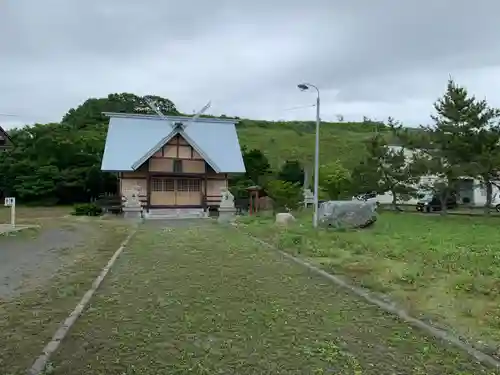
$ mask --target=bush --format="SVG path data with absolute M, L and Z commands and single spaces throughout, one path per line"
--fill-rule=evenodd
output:
M 350 191 L 352 188 L 350 172 L 345 168 L 341 164 L 339 161 L 335 161 L 328 164 L 321 166 L 319 175 L 321 188 L 327 195 L 330 200 L 349 199 Z
M 295 160 L 287 160 L 282 166 L 278 174 L 278 179 L 289 182 L 294 183 L 302 184 L 304 181 L 304 171 L 299 161 Z
M 302 189 L 300 184 L 279 180 L 273 180 L 268 183 L 266 187 L 266 191 L 273 201 L 274 203 L 274 209 L 275 213 L 280 212 L 285 212 L 289 210 L 293 210 L 297 209 L 303 199 Z
M 82 204 L 78 204 L 74 205 L 72 214 L 78 216 L 100 216 L 102 213 L 102 208 L 97 205 L 93 203 L 86 203 Z

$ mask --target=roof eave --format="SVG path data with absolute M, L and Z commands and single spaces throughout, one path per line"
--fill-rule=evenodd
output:
M 8 133 L 3 129 L 4 128 L 0 126 L 0 134 L 4 135 L 10 143 L 10 144 L 6 145 L 8 146 L 12 146 L 13 144 L 12 140 Z
M 139 114 L 134 113 L 106 112 L 102 112 L 102 114 L 108 117 L 133 118 L 137 118 L 155 120 L 159 120 L 180 121 L 184 121 L 192 119 L 192 116 L 171 116 L 167 115 L 163 117 L 157 115 Z M 199 117 L 196 121 L 201 122 L 224 123 L 230 124 L 234 124 L 240 121 L 240 120 L 232 118 L 226 118 L 222 119 L 218 118 L 203 117 Z
M 113 173 L 128 172 L 132 172 L 135 170 L 131 169 L 103 169 L 101 166 L 101 171 L 104 172 Z
M 240 175 L 246 173 L 246 171 L 242 171 L 234 172 L 236 171 L 232 171 L 230 172 L 222 172 L 220 173 L 225 173 L 229 175 Z

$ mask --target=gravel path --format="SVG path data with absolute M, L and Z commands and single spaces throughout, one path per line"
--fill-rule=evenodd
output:
M 38 285 L 52 276 L 62 264 L 63 260 L 62 252 L 81 243 L 85 236 L 84 226 L 79 225 L 78 229 L 71 227 L 55 227 L 42 229 L 34 236 L 30 236 L 26 233 L 21 232 L 13 236 L 0 237 L 0 299 L 10 298 L 19 294 L 23 289 L 27 289 Z
M 45 227 L 33 236 L 33 232 L 23 231 L 10 235 L 0 236 L 0 300 L 15 297 L 22 291 L 31 289 L 49 279 L 63 265 L 65 251 L 83 243 L 90 228 L 83 222 L 76 224 Z M 148 226 L 160 228 L 190 227 L 196 225 L 208 224 L 205 220 L 196 219 L 192 220 L 186 219 L 184 220 L 155 220 L 146 222 Z

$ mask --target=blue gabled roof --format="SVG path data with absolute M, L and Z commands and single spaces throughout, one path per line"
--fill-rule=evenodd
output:
M 189 123 L 190 117 L 178 116 L 167 116 L 165 120 L 155 115 L 143 115 L 116 113 L 106 113 L 110 118 L 104 153 L 101 167 L 102 171 L 134 171 L 134 165 L 156 148 L 161 148 L 160 142 L 166 142 L 178 133 L 172 125 L 176 122 L 182 122 L 187 125 L 182 133 L 180 132 L 193 147 L 198 150 L 215 171 L 221 173 L 244 173 L 245 169 L 235 126 L 235 120 L 224 119 L 198 118 L 195 122 Z

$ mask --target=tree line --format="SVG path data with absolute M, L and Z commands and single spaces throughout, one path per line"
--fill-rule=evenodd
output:
M 16 196 L 20 202 L 36 205 L 69 204 L 81 202 L 88 202 L 91 198 L 107 192 L 117 192 L 117 178 L 114 174 L 101 172 L 101 161 L 106 137 L 108 120 L 101 112 L 153 113 L 145 102 L 146 97 L 125 93 L 123 94 L 111 94 L 105 98 L 90 98 L 81 105 L 68 111 L 59 123 L 39 124 L 13 129 L 8 132 L 14 146 L 0 154 L 0 193 L 6 196 Z M 155 96 L 147 96 L 156 102 L 165 114 L 178 114 L 176 107 L 170 100 Z
M 466 88 L 458 85 L 450 78 L 444 95 L 435 102 L 431 125 L 422 125 L 418 129 L 406 128 L 390 117 L 385 125 L 391 134 L 376 131 L 365 143 L 366 149 L 365 155 L 359 163 L 349 170 L 336 159 L 319 167 L 320 198 L 336 200 L 341 199 L 350 199 L 354 195 L 372 192 L 380 194 L 391 193 L 392 203 L 396 208 L 399 201 L 406 201 L 424 191 L 440 196 L 442 212 L 446 214 L 446 202 L 449 196 L 460 190 L 460 181 L 465 178 L 477 180 L 486 192 L 485 212 L 490 213 L 493 195 L 493 186 L 499 187 L 500 173 L 500 110 L 492 107 L 484 100 L 469 94 Z M 281 206 L 297 207 L 302 199 L 300 182 L 287 178 L 282 178 L 278 176 L 268 180 L 266 185 L 269 195 L 277 198 Z M 265 173 L 260 178 L 265 180 Z M 422 178 L 432 176 L 429 180 Z
M 500 168 L 500 110 L 489 105 L 485 99 L 479 99 L 469 94 L 466 88 L 458 85 L 450 78 L 444 95 L 435 102 L 434 107 L 435 113 L 431 115 L 432 124 L 421 126 L 418 132 L 403 127 L 391 118 L 387 123 L 399 145 L 399 149 L 392 148 L 380 134 L 375 134 L 367 144 L 367 156 L 352 173 L 354 182 L 366 189 L 381 192 L 392 192 L 394 206 L 398 199 L 405 200 L 422 190 L 430 191 L 440 197 L 443 213 L 446 213 L 446 201 L 450 195 L 460 190 L 460 181 L 465 178 L 476 179 L 486 191 L 485 212 L 490 212 L 493 195 L 493 188 L 499 178 Z M 423 176 L 434 176 L 430 181 L 422 181 Z
M 128 93 L 109 95 L 105 98 L 90 98 L 81 105 L 68 111 L 63 117 L 60 123 L 36 124 L 13 129 L 8 132 L 13 144 L 12 148 L 0 153 L 0 195 L 17 197 L 20 202 L 25 204 L 42 205 L 85 203 L 105 193 L 118 193 L 118 180 L 115 174 L 101 171 L 101 163 L 109 120 L 102 112 L 154 114 L 146 103 L 146 99 L 153 99 L 163 114 L 171 115 L 182 115 L 177 109 L 174 103 L 168 99 L 152 95 L 140 96 Z M 260 150 L 241 148 L 247 170 L 246 174 L 233 181 L 237 194 L 244 197 L 248 186 L 255 185 L 262 175 L 271 175 L 271 168 L 267 159 Z
M 432 124 L 415 129 L 406 128 L 391 118 L 385 124 L 363 119 L 372 134 L 366 141 L 364 156 L 357 165 L 347 167 L 334 159 L 320 166 L 320 199 L 351 199 L 352 195 L 373 191 L 380 193 L 389 192 L 393 194 L 393 204 L 413 196 L 422 188 L 440 194 L 443 203 L 458 186 L 461 177 L 477 178 L 485 187 L 488 208 L 492 199 L 492 188 L 497 182 L 500 166 L 500 111 L 489 106 L 486 100 L 479 100 L 450 79 L 445 94 L 434 104 L 435 114 L 431 116 Z M 180 114 L 172 100 L 154 96 L 143 97 L 132 94 L 111 94 L 105 98 L 90 98 L 81 105 L 67 112 L 60 123 L 37 124 L 8 131 L 15 146 L 0 155 L 0 190 L 4 195 L 17 196 L 22 203 L 43 204 L 69 204 L 87 201 L 106 192 L 117 193 L 117 179 L 115 174 L 102 172 L 100 168 L 108 120 L 101 112 L 153 113 L 145 103 L 146 98 L 154 99 L 165 114 Z M 230 181 L 231 189 L 237 197 L 246 198 L 248 186 L 259 185 L 275 200 L 277 206 L 296 207 L 302 199 L 302 184 L 304 180 L 304 167 L 301 160 L 288 160 L 276 170 L 272 170 L 263 150 L 242 148 L 247 173 Z M 438 178 L 426 187 L 421 182 L 421 176 L 432 175 Z M 404 155 L 406 150 L 412 150 L 411 159 Z M 395 142 L 399 145 L 398 149 L 391 147 Z

